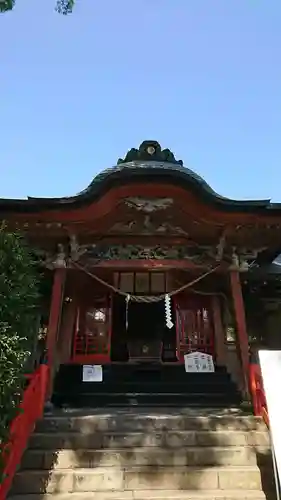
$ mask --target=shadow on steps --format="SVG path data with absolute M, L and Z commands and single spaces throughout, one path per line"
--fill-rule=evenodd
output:
M 99 410 L 88 412 L 59 412 L 45 417 L 38 425 L 23 459 L 22 466 L 15 479 L 11 493 L 15 500 L 26 500 L 44 499 L 46 493 L 53 495 L 64 495 L 64 499 L 74 500 L 84 493 L 83 498 L 107 499 L 144 498 L 173 499 L 185 494 L 184 499 L 199 498 L 250 499 L 255 500 L 263 498 L 275 499 L 271 458 L 268 434 L 262 420 L 232 412 L 207 409 L 203 411 L 171 410 L 116 410 Z

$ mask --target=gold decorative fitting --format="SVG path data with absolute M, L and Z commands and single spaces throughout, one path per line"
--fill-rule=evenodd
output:
M 150 145 L 147 149 L 147 152 L 151 155 L 153 155 L 155 152 L 155 147 L 151 146 Z
M 249 265 L 247 261 L 245 260 L 241 262 L 240 267 L 240 272 L 248 272 L 249 268 Z

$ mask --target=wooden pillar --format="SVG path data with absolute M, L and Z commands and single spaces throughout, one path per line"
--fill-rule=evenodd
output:
M 47 357 L 47 362 L 49 369 L 49 384 L 47 392 L 47 399 L 50 399 L 52 393 L 53 385 L 53 377 L 55 369 L 56 347 L 58 330 L 60 322 L 65 279 L 66 272 L 66 268 L 55 268 L 54 273 L 52 292 L 50 310 L 48 326 L 46 343 Z
M 249 393 L 249 344 L 246 323 L 244 304 L 240 279 L 239 270 L 230 270 L 230 278 L 231 288 L 233 299 L 237 332 L 237 339 L 240 351 L 245 390 L 245 394 L 248 395 Z
M 223 327 L 222 319 L 221 314 L 222 314 L 219 297 L 217 296 L 213 296 L 212 299 L 213 316 L 214 324 L 215 347 L 216 357 L 216 361 L 218 366 L 227 366 L 227 352 L 225 338 L 225 333 Z
M 66 306 L 66 310 L 60 322 L 61 326 L 60 327 L 60 335 L 58 348 L 59 350 L 59 363 L 61 364 L 68 363 L 71 357 L 72 338 L 77 317 L 77 304 L 75 299 Z

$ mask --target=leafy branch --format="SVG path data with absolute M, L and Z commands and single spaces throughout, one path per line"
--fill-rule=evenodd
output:
M 63 15 L 67 15 L 71 13 L 72 13 L 75 2 L 75 0 L 57 0 L 57 3 L 55 8 L 58 13 Z M 0 13 L 4 13 L 12 10 L 15 6 L 16 0 L 0 0 Z
M 19 233 L 11 233 L 6 231 L 4 225 L 0 229 L 0 448 L 7 439 L 10 421 L 17 415 L 25 383 L 25 372 L 28 360 L 34 347 L 34 342 L 37 332 L 40 298 L 39 294 L 40 276 L 37 263 L 34 259 L 32 253 Z M 4 457 L 0 451 L 0 484 Z
M 56 11 L 61 14 L 66 15 L 72 13 L 75 1 L 76 0 L 58 0 L 57 3 L 56 7 Z

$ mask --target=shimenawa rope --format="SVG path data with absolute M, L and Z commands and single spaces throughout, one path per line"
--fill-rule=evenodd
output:
M 127 302 L 130 301 L 149 303 L 162 301 L 167 296 L 171 297 L 181 292 L 197 283 L 209 275 L 217 270 L 221 266 L 219 265 L 206 272 L 200 276 L 190 282 L 183 285 L 177 289 L 170 292 L 155 296 L 150 296 L 132 295 L 128 293 L 122 291 L 118 289 L 109 283 L 105 281 L 89 271 L 84 267 L 74 261 L 70 260 L 71 264 L 78 269 L 84 272 L 91 277 L 101 284 L 110 289 L 114 292 L 126 298 Z

